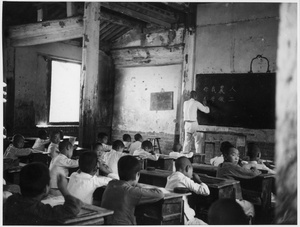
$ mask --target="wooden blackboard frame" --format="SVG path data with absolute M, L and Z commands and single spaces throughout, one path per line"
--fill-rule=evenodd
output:
M 198 96 L 197 99 L 202 103 L 207 103 L 211 110 L 211 113 L 207 114 L 198 111 L 197 116 L 199 125 L 234 127 L 254 129 L 275 129 L 275 99 L 276 77 L 276 73 L 239 73 L 235 74 L 196 74 L 196 91 Z

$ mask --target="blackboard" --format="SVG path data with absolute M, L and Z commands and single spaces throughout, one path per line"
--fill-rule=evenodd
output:
M 210 113 L 206 114 L 198 111 L 197 116 L 199 125 L 223 126 L 232 127 L 239 127 L 253 129 L 275 129 L 275 97 L 276 73 L 248 73 L 246 74 L 196 74 L 196 85 L 197 99 L 202 103 L 206 102 L 210 109 Z
M 157 92 L 155 93 L 151 93 L 150 102 L 150 110 L 157 110 L 155 111 L 162 110 L 172 110 L 173 108 L 173 92 Z

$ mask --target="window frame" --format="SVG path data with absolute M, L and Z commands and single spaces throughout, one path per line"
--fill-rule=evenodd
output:
M 47 100 L 48 106 L 47 117 L 48 121 L 48 125 L 52 125 L 59 126 L 59 125 L 64 126 L 79 126 L 80 119 L 80 115 L 78 121 L 74 122 L 51 122 L 50 119 L 51 98 L 52 86 L 51 88 L 52 80 L 52 62 L 55 61 L 67 63 L 71 63 L 78 64 L 82 67 L 82 63 L 81 61 L 72 59 L 64 58 L 49 56 L 47 56 L 48 66 L 48 90 L 48 102 Z M 81 100 L 81 96 L 82 98 L 81 91 L 82 77 L 82 73 L 80 69 L 80 86 L 79 90 L 80 94 L 80 98 L 79 103 Z M 79 104 L 79 109 L 81 105 L 82 104 Z M 77 110 L 80 111 L 80 110 L 81 109 Z

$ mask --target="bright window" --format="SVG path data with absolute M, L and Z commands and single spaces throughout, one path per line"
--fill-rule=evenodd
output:
M 81 66 L 80 64 L 61 61 L 52 60 L 51 83 L 50 109 L 49 118 L 49 122 L 56 123 L 79 122 L 80 102 L 80 76 Z

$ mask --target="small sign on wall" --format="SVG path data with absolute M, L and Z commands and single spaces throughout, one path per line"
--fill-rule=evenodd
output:
M 172 110 L 173 108 L 173 93 L 175 92 L 159 92 L 155 93 L 151 93 L 150 102 L 150 108 L 151 112 L 152 110 L 156 111 L 163 110 Z

